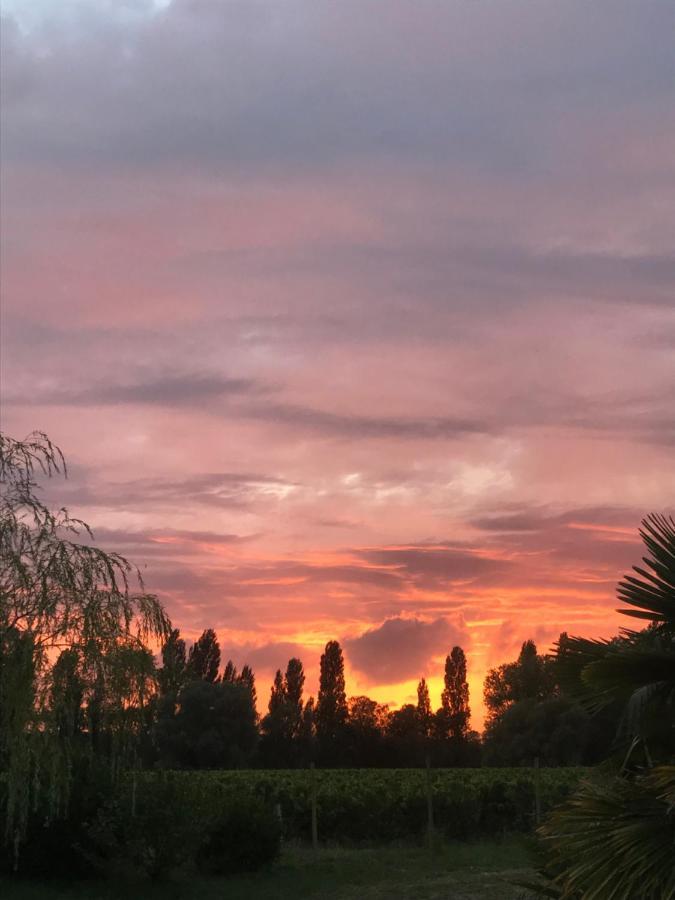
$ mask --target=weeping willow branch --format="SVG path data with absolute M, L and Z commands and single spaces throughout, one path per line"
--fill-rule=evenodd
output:
M 144 660 L 144 644 L 151 639 L 164 640 L 171 631 L 171 622 L 156 596 L 145 593 L 139 571 L 120 554 L 105 552 L 94 545 L 90 527 L 63 508 L 52 512 L 41 499 L 37 478 L 68 474 L 64 456 L 45 434 L 37 431 L 21 442 L 0 433 L 0 700 L 0 765 L 4 774 L 7 833 L 17 842 L 26 823 L 31 797 L 31 785 L 38 782 L 45 750 L 51 736 L 50 720 L 42 714 L 39 689 L 58 649 L 76 648 L 82 669 L 98 669 L 122 647 L 134 649 L 136 662 Z M 49 776 L 56 807 L 67 793 L 70 754 L 61 734 L 60 743 L 45 754 L 51 763 Z M 139 585 L 137 593 L 129 589 L 133 580 Z

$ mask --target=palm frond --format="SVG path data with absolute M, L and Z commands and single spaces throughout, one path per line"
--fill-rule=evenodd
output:
M 663 686 L 664 692 L 675 691 L 675 653 L 664 650 L 637 650 L 629 649 L 615 650 L 609 649 L 605 655 L 587 664 L 582 673 L 582 682 L 595 693 L 601 703 L 616 699 L 628 701 L 636 691 L 644 687 L 658 684 Z
M 553 813 L 539 832 L 551 853 L 551 867 L 559 873 L 555 881 L 562 889 L 562 897 L 582 896 L 586 900 L 673 900 L 675 896 L 675 871 L 673 851 L 675 844 L 675 766 L 663 766 L 639 778 L 627 779 L 617 777 L 585 782 L 567 803 Z
M 646 568 L 635 566 L 634 571 L 638 577 L 627 574 L 617 587 L 617 595 L 620 601 L 632 608 L 622 608 L 617 611 L 626 615 L 651 621 L 657 628 L 675 634 L 675 520 L 669 516 L 652 514 L 643 519 L 640 535 L 651 556 L 642 558 Z

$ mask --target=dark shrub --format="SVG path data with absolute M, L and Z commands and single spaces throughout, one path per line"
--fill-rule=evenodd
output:
M 93 870 L 78 849 L 87 836 L 80 822 L 74 821 L 72 817 L 51 821 L 32 816 L 29 822 L 26 836 L 19 847 L 17 857 L 12 842 L 4 842 L 0 847 L 0 873 L 14 873 L 22 876 L 43 878 L 48 877 L 75 879 L 86 877 L 92 874 Z
M 139 781 L 132 809 L 128 792 L 122 792 L 114 802 L 101 809 L 89 829 L 89 839 L 95 850 L 88 853 L 91 864 L 103 875 L 115 877 L 125 876 L 160 878 L 168 876 L 177 869 L 192 862 L 203 831 L 203 821 L 194 803 L 186 782 L 164 777 L 151 781 Z
M 253 797 L 235 799 L 212 820 L 197 852 L 197 865 L 200 870 L 216 875 L 255 871 L 276 858 L 279 854 L 281 834 L 280 823 L 271 810 Z
M 89 856 L 93 848 L 87 823 L 98 815 L 112 795 L 112 787 L 107 766 L 100 766 L 85 756 L 76 761 L 77 778 L 73 781 L 67 809 L 54 809 L 48 796 L 42 796 L 34 809 L 30 811 L 25 834 L 16 848 L 12 840 L 2 840 L 4 834 L 0 831 L 0 872 L 15 872 L 24 877 L 49 877 L 74 879 L 91 876 L 94 872 Z M 0 816 L 0 829 L 5 825 Z

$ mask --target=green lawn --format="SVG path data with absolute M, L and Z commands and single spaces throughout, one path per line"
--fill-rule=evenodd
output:
M 160 883 L 126 884 L 87 883 L 74 886 L 20 882 L 0 881 L 0 896 L 5 900 L 150 900 L 301 900 L 308 898 L 331 900 L 466 900 L 476 898 L 495 900 L 515 900 L 524 893 L 508 884 L 509 879 L 532 875 L 532 853 L 526 840 L 510 838 L 501 842 L 451 843 L 440 848 L 433 854 L 424 849 L 407 846 L 370 849 L 322 848 L 316 854 L 306 847 L 286 847 L 278 864 L 258 874 L 227 879 L 192 879 Z

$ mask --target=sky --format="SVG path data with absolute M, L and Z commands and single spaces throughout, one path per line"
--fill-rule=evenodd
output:
M 189 640 L 214 626 L 225 657 L 255 667 L 263 709 L 275 668 L 300 655 L 313 693 L 324 642 L 339 638 L 345 651 L 348 691 L 395 705 L 414 700 L 417 679 L 426 675 L 438 703 L 445 655 L 458 643 L 467 651 L 474 726 L 482 724 L 481 685 L 487 668 L 515 657 L 524 639 L 547 651 L 560 632 L 607 637 L 619 629 L 615 584 L 642 555 L 637 529 L 644 514 L 675 510 L 675 8 L 670 0 L 568 0 L 564 3 L 368 0 L 163 0 L 2 0 L 2 429 L 17 439 L 40 428 L 62 447 L 70 475 L 48 495 L 92 524 L 99 546 L 128 555 Z

